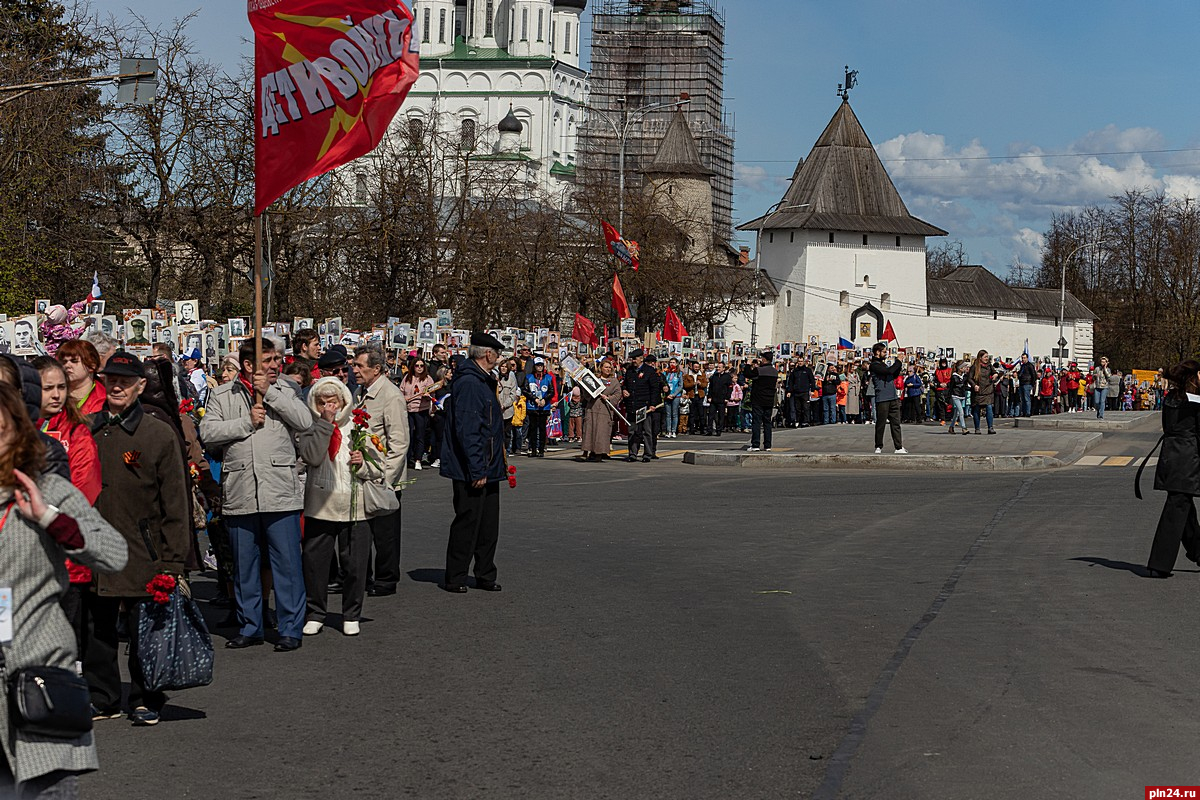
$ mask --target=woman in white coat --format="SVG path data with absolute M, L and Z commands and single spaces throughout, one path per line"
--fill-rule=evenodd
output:
M 326 616 L 330 564 L 340 537 L 346 533 L 349 543 L 349 557 L 343 567 L 345 571 L 342 598 L 343 634 L 350 636 L 358 635 L 366 583 L 371 536 L 365 502 L 366 484 L 383 480 L 382 454 L 364 457 L 363 451 L 351 449 L 354 405 L 348 388 L 338 378 L 326 377 L 318 380 L 309 391 L 308 405 L 315 419 L 313 427 L 299 437 L 299 452 L 307 467 L 304 513 L 303 569 L 307 595 L 307 614 L 303 631 L 306 636 L 319 634 L 323 629 Z

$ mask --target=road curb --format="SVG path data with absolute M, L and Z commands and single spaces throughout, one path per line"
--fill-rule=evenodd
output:
M 729 451 L 689 451 L 683 457 L 684 463 L 698 466 L 737 467 L 760 469 L 824 469 L 916 471 L 985 472 L 989 471 L 1004 472 L 1051 469 L 1065 466 L 1070 462 L 1054 457 L 1031 455 L 933 455 L 781 453 L 757 453 Z M 1071 460 L 1082 456 L 1082 451 Z
M 1119 412 L 1123 413 L 1135 413 L 1136 416 L 1122 419 L 1116 418 L 1097 419 L 1091 414 L 1066 415 L 1062 414 L 1044 417 L 1016 418 L 1013 423 L 1017 429 L 1074 432 L 1133 432 L 1161 425 L 1159 412 L 1149 411 L 1147 412 Z

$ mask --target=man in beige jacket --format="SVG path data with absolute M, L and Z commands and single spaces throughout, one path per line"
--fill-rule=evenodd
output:
M 366 411 L 371 416 L 367 423 L 369 433 L 378 436 L 386 451 L 383 455 L 385 485 L 395 487 L 398 504 L 401 497 L 400 487 L 407 477 L 407 453 L 409 445 L 409 427 L 405 397 L 387 376 L 387 361 L 381 350 L 374 346 L 366 345 L 356 349 L 352 367 L 358 384 L 357 407 Z M 369 596 L 383 596 L 395 594 L 400 575 L 401 533 L 401 508 L 394 512 L 369 518 L 375 550 L 373 579 L 368 589 Z

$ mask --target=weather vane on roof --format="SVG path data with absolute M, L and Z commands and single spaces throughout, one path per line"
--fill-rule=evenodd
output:
M 858 70 L 850 70 L 848 64 L 845 68 L 845 83 L 838 85 L 838 94 L 844 101 L 848 99 L 849 92 L 858 84 Z

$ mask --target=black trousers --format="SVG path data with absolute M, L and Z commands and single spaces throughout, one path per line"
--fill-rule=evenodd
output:
M 723 400 L 719 401 L 714 400 L 708 408 L 708 434 L 720 435 L 723 431 L 725 418 L 725 404 Z
M 371 535 L 368 521 L 360 520 L 352 524 L 348 521 L 330 521 L 307 518 L 302 553 L 302 559 L 307 601 L 306 621 L 324 621 L 327 612 L 328 578 L 335 550 L 342 535 L 346 536 L 349 545 L 347 557 L 343 561 L 342 617 L 344 621 L 357 621 L 361 615 L 366 588 L 368 564 L 371 545 Z
M 546 432 L 550 414 L 549 410 L 532 410 L 527 413 L 529 428 L 529 453 L 544 453 L 546 445 Z
M 477 581 L 487 583 L 496 582 L 497 570 L 494 559 L 498 541 L 500 514 L 500 484 L 492 481 L 481 488 L 474 488 L 467 482 L 454 480 L 453 485 L 453 503 L 455 516 L 451 524 L 446 561 L 445 584 L 455 586 L 465 585 L 472 558 L 474 558 L 474 573 Z
M 882 448 L 885 429 L 890 423 L 893 446 L 898 450 L 902 448 L 902 440 L 900 416 L 900 400 L 895 400 L 876 402 L 875 409 L 876 416 L 875 439 L 875 448 Z
M 430 419 L 428 411 L 409 412 L 408 416 L 410 435 L 410 444 L 407 459 L 409 468 L 413 467 L 416 462 L 424 460 L 424 455 L 428 448 L 428 428 Z
M 628 449 L 629 456 L 636 456 L 640 447 L 644 448 L 644 455 L 648 457 L 656 455 L 656 427 L 655 422 L 656 412 L 647 413 L 644 421 L 640 424 L 635 421 L 639 409 L 646 406 L 633 406 L 628 420 L 633 424 L 630 430 Z
M 1200 546 L 1200 525 L 1198 519 L 1193 496 L 1178 493 L 1168 492 L 1153 541 L 1147 567 L 1164 572 L 1171 572 L 1175 565 L 1181 541 L 1188 559 L 1196 560 Z
M 371 583 L 375 589 L 387 591 L 394 590 L 400 580 L 401 544 L 402 537 L 401 518 L 402 507 L 391 514 L 370 518 L 368 522 L 375 551 L 374 564 Z M 352 558 L 349 538 L 343 535 L 342 539 L 348 543 L 340 552 L 342 558 Z M 401 502 L 401 491 L 396 491 L 397 501 Z M 343 571 L 348 572 L 349 568 L 343 565 Z
M 118 637 L 118 622 L 122 600 L 128 609 L 128 667 L 130 676 L 129 709 L 141 706 L 160 712 L 166 701 L 166 693 L 146 691 L 138 656 L 138 621 L 147 598 L 125 598 L 101 596 L 88 592 L 85 599 L 88 628 L 88 638 L 83 660 L 84 674 L 90 686 L 93 706 L 103 711 L 121 709 L 122 683 L 119 665 L 120 645 Z

